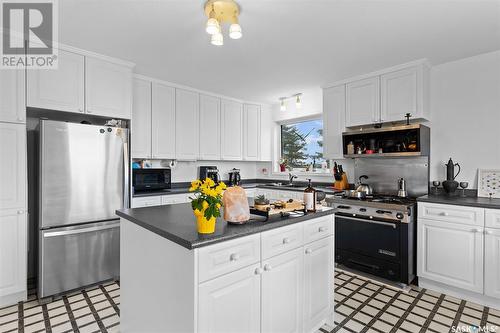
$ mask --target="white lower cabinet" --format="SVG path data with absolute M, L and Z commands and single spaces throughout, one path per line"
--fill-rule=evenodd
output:
M 166 205 L 185 203 L 189 202 L 189 198 L 190 194 L 186 193 L 187 194 L 176 194 L 162 195 L 139 197 L 132 197 L 132 208 L 136 208 L 153 206 Z
M 483 293 L 483 248 L 484 236 L 481 229 L 474 226 L 456 224 L 444 222 L 421 219 L 418 222 L 418 245 L 419 249 L 417 257 L 418 263 L 418 276 L 426 278 L 470 291 L 479 292 Z
M 302 247 L 263 261 L 264 274 L 262 274 L 262 328 L 261 332 L 302 332 L 302 310 L 304 281 L 304 269 Z
M 304 246 L 304 291 L 303 310 L 304 332 L 310 332 L 318 329 L 323 322 L 324 318 L 333 315 L 333 297 L 334 283 L 332 278 L 334 269 L 333 264 L 334 262 L 333 237 L 332 236 L 310 243 Z M 332 223 L 329 227 L 333 227 Z
M 496 298 L 500 298 L 500 229 L 485 229 L 485 270 L 484 291 L 485 295 Z
M 26 269 L 27 265 L 27 213 L 23 210 L 0 210 L 0 303 L 0 307 L 11 305 L 26 299 L 27 282 L 27 273 Z

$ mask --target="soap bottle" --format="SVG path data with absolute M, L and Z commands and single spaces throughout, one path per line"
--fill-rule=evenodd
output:
M 306 211 L 311 212 L 315 212 L 316 210 L 316 190 L 312 187 L 311 180 L 312 179 L 308 179 L 308 186 L 304 191 L 304 203 Z

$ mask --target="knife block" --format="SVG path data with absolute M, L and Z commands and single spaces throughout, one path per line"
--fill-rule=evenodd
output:
M 345 190 L 349 189 L 349 185 L 347 177 L 347 175 L 344 171 L 344 173 L 342 173 L 341 180 L 339 181 L 335 181 L 334 186 L 335 189 L 341 190 Z

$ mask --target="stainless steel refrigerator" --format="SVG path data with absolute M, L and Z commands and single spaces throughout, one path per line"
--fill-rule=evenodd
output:
M 129 206 L 128 181 L 129 177 L 128 134 L 127 129 L 47 120 L 41 120 L 40 125 L 39 150 L 39 215 L 38 294 L 39 298 L 45 298 L 106 280 L 119 277 L 119 220 L 114 210 Z

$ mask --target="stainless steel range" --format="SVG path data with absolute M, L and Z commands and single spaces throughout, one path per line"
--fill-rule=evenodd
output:
M 336 208 L 335 223 L 335 260 L 337 264 L 367 273 L 405 285 L 410 284 L 415 277 L 415 267 L 416 203 L 415 199 L 402 198 L 390 195 L 374 195 L 361 200 L 342 196 L 335 196 L 327 199 L 328 206 Z

